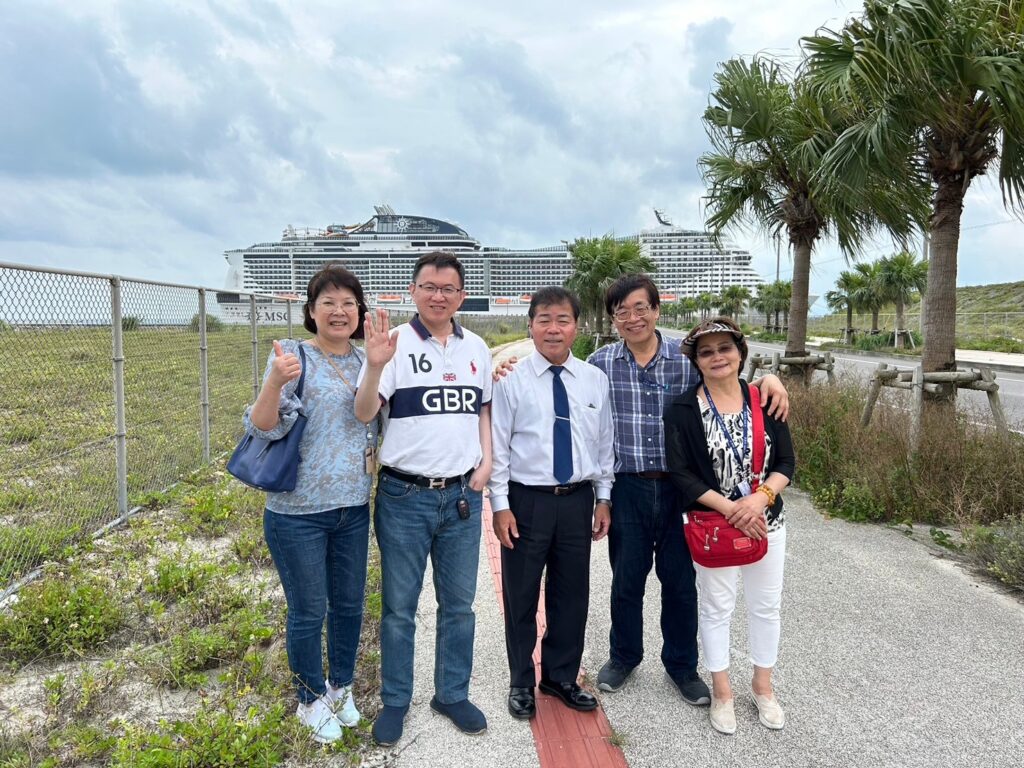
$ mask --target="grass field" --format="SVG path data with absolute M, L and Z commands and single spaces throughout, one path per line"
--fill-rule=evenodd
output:
M 117 517 L 117 498 L 112 336 L 109 328 L 74 327 L 58 329 L 21 328 L 0 324 L 0 345 L 18 354 L 6 357 L 4 396 L 0 404 L 0 590 L 41 563 L 67 552 L 98 528 Z M 128 501 L 131 509 L 204 464 L 201 425 L 199 333 L 188 326 L 142 327 L 123 332 Z M 230 449 L 239 438 L 243 407 L 253 399 L 252 333 L 248 326 L 224 325 L 208 333 L 208 364 L 210 443 L 212 456 Z M 525 335 L 525 318 L 464 317 L 462 321 L 493 345 Z M 272 340 L 287 335 L 286 326 L 258 326 L 257 374 L 261 378 Z M 293 332 L 306 336 L 300 325 Z

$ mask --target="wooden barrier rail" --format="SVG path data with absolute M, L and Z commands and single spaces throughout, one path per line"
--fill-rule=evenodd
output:
M 869 424 L 876 403 L 883 386 L 915 392 L 914 405 L 911 410 L 911 444 L 916 447 L 920 433 L 920 421 L 925 392 L 936 394 L 943 393 L 951 383 L 958 389 L 967 389 L 986 392 L 996 426 L 1002 432 L 1008 432 L 1007 420 L 999 396 L 999 389 L 994 372 L 986 367 L 968 370 L 924 372 L 921 366 L 909 369 L 890 368 L 886 362 L 880 362 L 872 377 L 872 381 L 861 420 L 862 428 Z
M 780 353 L 776 352 L 771 355 L 765 355 L 753 354 L 748 359 L 748 365 L 747 380 L 752 382 L 755 372 L 761 368 L 768 368 L 772 373 L 778 375 L 785 367 L 788 374 L 791 368 L 799 368 L 808 384 L 811 376 L 815 370 L 825 371 L 829 384 L 835 384 L 834 367 L 834 357 L 827 351 L 821 354 L 798 356 L 784 356 Z

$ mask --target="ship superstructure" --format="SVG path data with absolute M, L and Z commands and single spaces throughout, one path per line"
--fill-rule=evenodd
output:
M 421 254 L 439 250 L 455 253 L 465 265 L 467 297 L 461 311 L 475 312 L 524 313 L 534 290 L 542 285 L 563 284 L 572 272 L 567 243 L 531 249 L 512 249 L 485 246 L 457 225 L 441 219 L 397 214 L 389 205 L 379 205 L 371 219 L 358 225 L 332 225 L 322 230 L 286 228 L 280 240 L 224 252 L 229 265 L 227 287 L 217 298 L 227 318 L 248 316 L 249 302 L 231 291 L 253 291 L 280 296 L 302 298 L 310 277 L 327 261 L 340 261 L 358 277 L 371 305 L 412 306 L 408 288 L 414 264 Z M 658 211 L 661 225 L 632 236 L 658 267 L 655 277 L 667 302 L 706 291 L 718 292 L 727 285 L 739 284 L 753 287 L 764 281 L 750 268 L 750 254 L 739 249 L 716 247 L 707 234 L 671 226 Z

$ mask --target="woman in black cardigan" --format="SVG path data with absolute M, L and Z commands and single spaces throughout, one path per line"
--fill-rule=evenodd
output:
M 754 539 L 768 538 L 768 552 L 759 562 L 743 566 L 707 568 L 695 563 L 700 594 L 700 632 L 705 662 L 713 678 L 710 718 L 713 728 L 725 734 L 735 733 L 736 723 L 729 672 L 730 623 L 736 600 L 738 576 L 742 575 L 747 606 L 753 675 L 752 693 L 761 723 L 771 729 L 781 729 L 785 722 L 784 712 L 775 697 L 771 677 L 778 653 L 785 544 L 784 514 L 781 493 L 793 476 L 795 460 L 787 424 L 770 417 L 762 404 L 764 418 L 765 460 L 757 489 L 752 492 L 750 395 L 748 385 L 739 378 L 747 353 L 746 340 L 737 325 L 729 318 L 720 317 L 700 322 L 685 338 L 682 347 L 698 370 L 702 382 L 674 399 L 666 408 L 664 416 L 668 466 L 685 511 L 693 509 L 714 510 L 726 516 L 730 523 Z

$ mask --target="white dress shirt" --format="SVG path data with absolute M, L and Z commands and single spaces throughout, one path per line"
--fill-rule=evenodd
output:
M 535 352 L 519 362 L 511 372 L 494 385 L 492 403 L 492 442 L 493 468 L 489 485 L 491 506 L 494 511 L 509 509 L 508 486 L 510 480 L 526 485 L 559 486 L 553 475 L 553 432 L 555 417 L 553 400 L 551 364 L 539 353 Z M 613 428 L 607 375 L 598 368 L 573 357 L 570 352 L 561 377 L 568 395 L 573 449 L 573 473 L 569 482 L 593 481 L 596 498 L 609 498 L 614 478 Z

